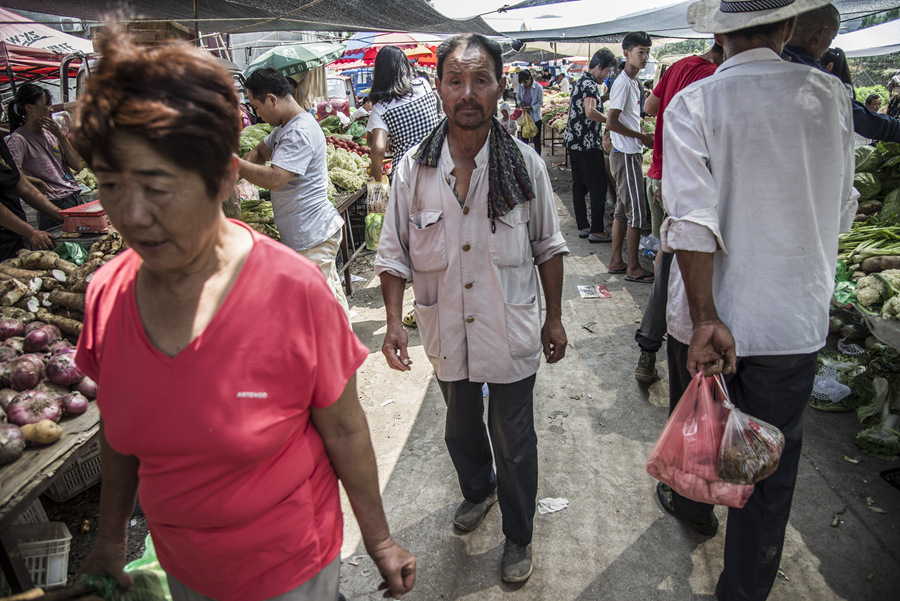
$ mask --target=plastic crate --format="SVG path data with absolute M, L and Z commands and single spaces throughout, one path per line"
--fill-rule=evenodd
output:
M 13 525 L 24 525 L 42 523 L 48 523 L 48 517 L 39 499 L 35 499 L 31 506 L 19 515 Z
M 65 524 L 61 522 L 47 522 L 38 524 L 14 525 L 9 528 L 10 536 L 18 542 L 19 551 L 34 584 L 43 588 L 65 584 L 67 580 L 70 542 L 72 537 Z M 4 576 L 0 572 L 0 597 L 11 595 L 11 591 Z
M 99 441 L 95 440 L 81 451 L 72 464 L 54 480 L 45 493 L 49 498 L 58 503 L 65 501 L 96 484 L 100 482 L 101 476 L 100 446 Z

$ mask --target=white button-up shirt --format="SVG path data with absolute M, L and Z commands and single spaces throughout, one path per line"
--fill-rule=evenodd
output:
M 536 197 L 496 219 L 496 232 L 492 233 L 487 207 L 489 138 L 477 155 L 465 203 L 461 206 L 453 190 L 453 162 L 446 139 L 437 168 L 423 167 L 412 160 L 416 148 L 410 149 L 395 172 L 375 264 L 377 275 L 385 272 L 413 282 L 417 323 L 425 350 L 440 381 L 468 380 L 479 382 L 512 383 L 536 373 L 541 358 L 541 292 L 535 266 L 569 250 L 561 233 L 552 188 L 545 164 L 532 149 L 516 139 L 530 176 Z
M 663 201 L 669 216 L 661 227 L 662 249 L 714 253 L 713 297 L 720 319 L 733 332 L 737 356 L 797 354 L 814 352 L 823 346 L 828 328 L 828 308 L 833 289 L 839 232 L 850 229 L 855 211 L 853 128 L 850 103 L 839 78 L 806 66 L 784 62 L 769 48 L 744 51 L 724 62 L 712 76 L 692 84 L 675 96 L 667 108 L 664 128 Z M 692 338 L 692 324 L 681 274 L 675 260 L 669 282 L 668 333 L 686 345 Z

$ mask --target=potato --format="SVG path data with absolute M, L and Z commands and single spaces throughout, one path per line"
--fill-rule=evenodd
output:
M 59 425 L 48 419 L 39 421 L 35 424 L 30 424 L 20 427 L 25 437 L 26 444 L 31 445 L 47 445 L 55 443 L 61 437 L 63 430 Z

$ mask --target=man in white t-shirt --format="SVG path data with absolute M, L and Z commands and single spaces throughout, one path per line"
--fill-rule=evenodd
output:
M 343 220 L 327 197 L 328 177 L 324 134 L 312 115 L 301 107 L 293 97 L 287 78 L 273 68 L 255 70 L 245 83 L 251 105 L 259 117 L 275 128 L 257 147 L 238 160 L 239 175 L 254 184 L 270 190 L 275 220 L 282 242 L 318 265 L 325 276 L 335 296 L 349 314 L 349 307 L 337 274 L 335 262 L 342 238 Z
M 624 274 L 625 280 L 630 282 L 653 283 L 654 275 L 646 271 L 639 265 L 639 245 L 641 230 L 650 228 L 650 215 L 644 186 L 642 166 L 644 146 L 653 148 L 653 135 L 642 132 L 640 120 L 643 89 L 636 76 L 647 64 L 652 41 L 646 32 L 633 32 L 626 35 L 622 43 L 625 60 L 625 68 L 615 81 L 610 92 L 610 108 L 606 127 L 611 133 L 613 148 L 610 158 L 610 165 L 617 187 L 617 198 L 612 233 L 612 255 L 608 268 L 609 273 Z M 627 241 L 627 263 L 622 261 L 623 242 Z
M 360 106 L 351 114 L 350 121 L 354 122 L 361 119 L 368 119 L 373 107 L 373 105 L 369 97 L 367 96 L 362 99 Z
M 557 84 L 561 93 L 570 93 L 570 83 L 565 73 L 560 72 L 557 77 Z

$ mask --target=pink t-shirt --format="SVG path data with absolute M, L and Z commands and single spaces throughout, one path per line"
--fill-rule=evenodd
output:
M 57 139 L 49 131 L 43 130 L 37 135 L 24 127 L 20 127 L 9 136 L 8 146 L 17 164 L 26 175 L 39 178 L 48 184 L 50 191 L 46 195 L 49 200 L 56 200 L 67 196 L 81 189 L 64 158 Z
M 135 293 L 135 277 L 142 260 L 130 249 L 97 272 L 88 290 L 84 325 L 75 362 L 99 384 L 98 402 L 108 442 L 117 452 L 139 458 L 139 495 L 162 567 L 185 585 L 219 601 L 257 601 L 283 594 L 310 579 L 338 555 L 342 541 L 342 519 L 337 481 L 321 440 L 310 419 L 310 409 L 333 405 L 369 351 L 355 336 L 318 267 L 292 250 L 252 231 L 255 244 L 230 293 L 204 332 L 172 359 L 149 343 L 139 315 Z

